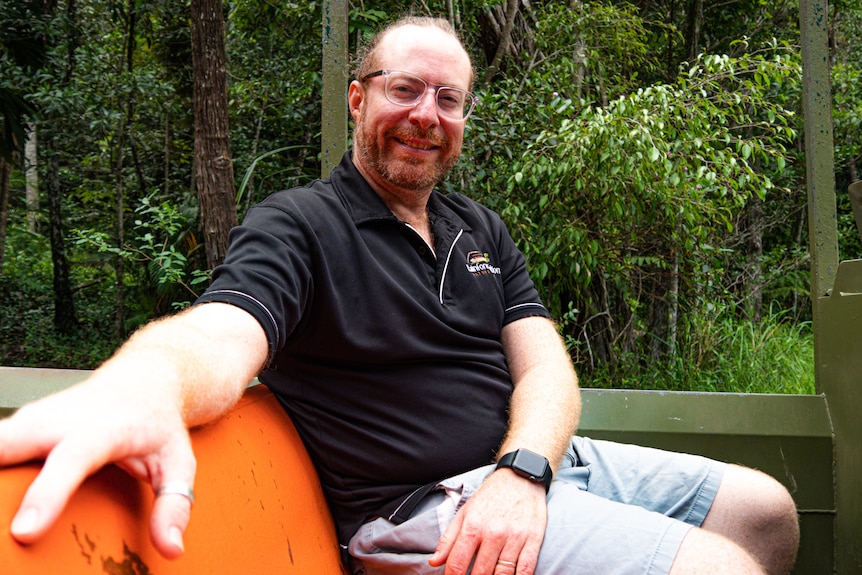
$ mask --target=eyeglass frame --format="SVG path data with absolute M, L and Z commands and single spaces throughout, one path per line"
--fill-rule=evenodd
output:
M 431 84 L 423 78 L 413 73 L 400 70 L 381 69 L 362 76 L 359 81 L 364 82 L 374 77 L 383 76 L 385 81 L 384 90 L 384 95 L 389 102 L 395 105 L 403 107 L 416 107 L 422 100 L 429 87 L 434 90 L 435 105 L 439 111 L 441 109 L 438 100 L 441 89 L 448 89 L 465 94 L 465 103 L 468 96 L 470 100 L 470 105 L 461 119 L 452 117 L 443 113 L 446 118 L 453 121 L 466 121 L 474 110 L 478 102 L 478 97 L 473 92 L 453 86 Z M 418 96 L 414 102 L 408 103 L 404 103 L 398 102 L 390 98 L 388 87 L 389 77 L 394 73 L 404 74 L 417 79 L 425 85 L 423 92 Z

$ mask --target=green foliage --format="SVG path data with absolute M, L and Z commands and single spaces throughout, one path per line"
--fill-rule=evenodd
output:
M 47 239 L 29 232 L 22 225 L 13 225 L 8 229 L 6 256 L 0 274 L 0 327 L 0 365 L 21 366 L 93 368 L 106 359 L 120 342 L 113 336 L 113 326 L 110 320 L 112 313 L 112 302 L 105 300 L 98 289 L 104 284 L 86 267 L 73 267 L 74 296 L 79 323 L 79 328 L 74 336 L 62 337 L 55 334 L 53 322 L 52 265 Z
M 618 363 L 623 367 L 612 370 L 605 366 L 586 375 L 581 382 L 584 387 L 747 393 L 778 393 L 815 394 L 813 336 L 809 323 L 798 323 L 790 321 L 780 313 L 772 313 L 759 322 L 736 319 L 732 313 L 713 313 L 703 310 L 703 316 L 688 318 L 680 335 L 678 355 L 664 362 L 645 362 L 643 355 L 633 353 Z
M 320 104 L 322 89 L 320 45 L 322 16 L 319 3 L 311 2 L 268 3 L 257 0 L 245 0 L 235 4 L 229 13 L 227 43 L 230 71 L 228 91 L 230 109 L 231 143 L 236 173 L 254 174 L 242 182 L 242 204 L 237 203 L 240 216 L 252 205 L 272 193 L 307 181 L 319 175 L 320 165 L 318 156 L 321 115 Z M 282 151 L 276 155 L 270 155 L 265 163 L 257 163 L 263 153 L 277 149 Z
M 544 11 L 535 42 L 547 59 L 481 90 L 482 106 L 469 127 L 465 165 L 481 183 L 472 194 L 501 213 L 525 255 L 538 289 L 556 318 L 580 372 L 587 378 L 619 375 L 617 387 L 650 374 L 649 365 L 684 365 L 685 346 L 697 344 L 693 334 L 708 332 L 712 318 L 697 311 L 702 307 L 722 309 L 732 326 L 746 322 L 750 291 L 757 282 L 766 302 L 781 298 L 782 303 L 807 309 L 807 281 L 804 250 L 788 251 L 789 236 L 772 248 L 773 229 L 782 230 L 786 220 L 768 211 L 765 216 L 761 275 L 745 278 L 752 263 L 746 222 L 753 205 L 775 205 L 779 214 L 797 197 L 800 173 L 793 167 L 801 70 L 793 46 L 773 40 L 755 48 L 743 39 L 733 46 L 736 56 L 704 54 L 682 67 L 673 82 L 637 87 L 620 66 L 617 94 L 589 76 L 600 68 L 587 66 L 583 75 L 571 53 L 547 54 L 556 34 L 586 39 L 587 63 L 599 53 L 597 33 L 614 10 L 586 8 L 580 13 Z M 620 32 L 603 51 L 615 62 L 600 70 L 595 79 L 603 79 L 627 46 L 636 69 L 648 72 L 654 63 L 645 47 L 646 29 L 633 25 L 631 35 Z M 664 381 L 653 386 L 696 385 L 677 378 L 678 371 L 664 369 Z M 468 181 L 468 173 L 459 173 L 446 184 L 454 190 Z M 617 15 L 624 20 L 634 18 L 622 9 Z M 794 310 L 793 318 L 806 315 Z
M 778 356 L 778 342 L 807 359 L 810 350 L 805 188 L 800 133 L 797 50 L 771 37 L 798 42 L 794 0 L 705 3 L 698 42 L 690 45 L 688 3 L 658 2 L 522 2 L 513 31 L 513 47 L 488 82 L 477 82 L 482 104 L 468 123 L 463 160 L 443 186 L 446 190 L 465 191 L 502 213 L 528 259 L 538 287 L 554 313 L 586 383 L 683 389 L 703 381 L 715 389 L 755 389 L 738 355 Z M 113 344 L 117 273 L 125 293 L 126 330 L 190 301 L 206 282 L 194 196 L 192 84 L 188 4 L 158 0 L 124 3 L 102 0 L 77 1 L 73 13 L 62 0 L 49 12 L 33 12 L 30 1 L 0 0 L 0 110 L 20 143 L 23 120 L 37 120 L 41 168 L 56 160 L 64 215 L 82 337 L 77 342 L 61 341 L 51 332 L 51 263 L 46 238 L 21 229 L 24 183 L 16 171 L 11 198 L 13 213 L 0 287 L 1 363 L 88 367 Z M 226 5 L 231 144 L 240 213 L 270 193 L 319 175 L 321 6 L 311 1 L 270 2 L 238 0 Z M 829 2 L 840 254 L 857 258 L 861 251 L 845 192 L 860 159 L 861 13 L 858 0 Z M 482 78 L 498 41 L 493 30 L 506 4 L 499 1 L 385 0 L 349 5 L 350 47 L 401 13 L 449 15 L 474 48 L 477 78 Z M 764 307 L 785 310 L 754 322 L 755 293 L 761 293 Z M 760 372 L 763 379 L 804 381 L 782 366 L 779 375 Z M 115 238 L 120 214 L 124 220 L 122 242 Z
M 862 161 L 862 100 L 859 96 L 862 92 L 862 68 L 839 61 L 833 65 L 831 77 L 833 89 L 833 117 L 835 161 L 838 166 L 846 166 L 851 175 L 853 171 L 859 172 L 859 165 Z M 850 177 L 842 177 L 842 173 L 838 172 L 837 182 L 839 254 L 842 259 L 855 259 L 862 258 L 862 248 L 847 194 L 847 186 L 852 182 Z M 862 23 L 856 24 L 862 31 Z M 856 17 L 862 22 L 862 15 Z
M 794 81 L 799 68 L 775 45 L 769 54 L 754 54 L 739 58 L 705 56 L 683 74 L 675 85 L 654 85 L 617 99 L 605 107 L 576 108 L 571 101 L 557 96 L 534 105 L 547 125 L 514 161 L 501 157 L 493 172 L 505 178 L 505 194 L 495 201 L 527 257 L 546 298 L 581 292 L 599 269 L 604 277 L 625 279 L 629 284 L 644 267 L 668 268 L 671 254 L 677 254 L 693 265 L 713 256 L 724 235 L 733 230 L 734 218 L 752 195 L 763 197 L 775 187 L 762 166 L 773 165 L 779 170 L 784 169 L 784 150 L 795 134 L 791 124 L 793 113 L 766 99 L 774 83 Z M 553 310 L 558 315 L 566 302 L 555 301 Z
M 107 233 L 91 229 L 76 231 L 78 246 L 89 246 L 104 254 L 113 254 L 132 264 L 142 264 L 146 266 L 148 279 L 155 287 L 157 293 L 163 297 L 169 297 L 171 308 L 182 308 L 189 304 L 190 300 L 199 296 L 199 291 L 209 280 L 209 272 L 190 267 L 190 257 L 201 248 L 190 229 L 190 223 L 194 221 L 194 214 L 185 212 L 166 201 L 157 202 L 153 194 L 142 199 L 135 212 L 139 219 L 134 219 L 135 233 L 134 241 L 120 246 Z

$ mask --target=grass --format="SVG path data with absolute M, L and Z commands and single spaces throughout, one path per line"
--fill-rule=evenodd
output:
M 710 321 L 704 320 L 686 326 L 680 337 L 676 356 L 668 361 L 648 363 L 632 354 L 622 357 L 613 374 L 605 368 L 583 378 L 583 387 L 746 393 L 815 394 L 813 336 L 809 323 L 798 324 L 787 321 L 779 314 L 771 314 L 758 323 L 727 318 Z

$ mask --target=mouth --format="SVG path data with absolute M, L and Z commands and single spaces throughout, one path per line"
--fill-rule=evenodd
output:
M 401 145 L 415 150 L 426 151 L 436 150 L 441 146 L 426 140 L 421 140 L 413 138 L 409 138 L 395 137 L 394 139 Z

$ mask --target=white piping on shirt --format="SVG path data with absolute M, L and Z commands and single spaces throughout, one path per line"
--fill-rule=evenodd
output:
M 404 225 L 415 232 L 422 240 L 425 244 L 430 250 L 432 255 L 436 258 L 436 252 L 434 248 L 425 238 L 419 231 L 419 230 L 410 224 L 404 221 Z
M 439 301 L 442 306 L 443 303 L 443 291 L 446 275 L 448 268 L 454 249 L 455 245 L 460 238 L 463 234 L 463 229 L 461 229 L 453 241 L 449 251 L 446 258 L 441 279 L 439 290 Z
M 531 302 L 527 302 L 529 303 L 524 303 L 511 306 L 505 309 L 503 313 L 507 313 L 513 310 L 524 307 L 537 307 L 545 309 L 545 306 L 539 303 Z
M 207 295 L 220 294 L 230 294 L 242 297 L 252 302 L 265 312 L 275 332 L 276 338 L 276 345 L 280 338 L 279 327 L 272 313 L 262 302 L 250 295 L 236 290 L 217 290 L 207 293 Z

